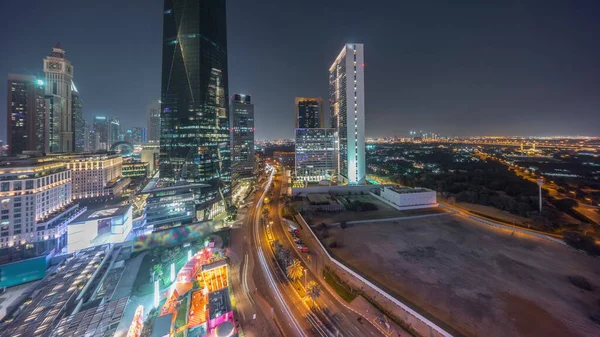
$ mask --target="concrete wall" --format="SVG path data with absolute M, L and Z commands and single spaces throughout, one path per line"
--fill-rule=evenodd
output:
M 374 193 L 370 192 L 370 196 L 371 195 L 381 201 L 396 209 L 400 211 L 406 210 L 417 209 L 421 209 L 434 207 L 438 207 L 440 205 L 437 203 L 425 205 L 405 206 L 399 206 L 390 201 L 387 200 Z
M 365 287 L 367 287 L 373 290 L 387 300 L 396 305 L 395 316 L 410 325 L 419 333 L 423 336 L 432 337 L 452 337 L 452 335 L 441 328 L 403 303 L 398 300 L 371 282 L 355 272 L 333 257 L 329 253 L 322 244 L 317 237 L 310 226 L 309 227 L 302 216 L 298 214 L 295 218 L 300 221 L 300 225 L 307 228 L 318 244 L 320 250 L 320 254 L 333 266 L 342 270 L 351 275 L 360 283 Z M 400 314 L 397 314 L 398 310 Z
M 428 205 L 437 205 L 436 196 L 436 192 L 430 190 L 412 193 L 400 193 L 390 188 L 384 187 L 380 194 L 382 198 L 387 200 L 391 202 L 400 207 L 406 207 Z
M 292 195 L 298 195 L 305 196 L 311 193 L 330 193 L 328 192 L 337 193 L 346 193 L 350 192 L 354 193 L 359 192 L 357 193 L 363 192 L 367 193 L 373 190 L 379 189 L 384 185 L 365 185 L 351 186 L 346 185 L 342 186 L 315 186 L 300 188 L 292 188 Z

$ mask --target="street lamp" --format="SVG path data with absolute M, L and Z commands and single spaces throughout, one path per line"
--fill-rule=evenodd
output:
M 305 281 L 305 290 L 307 286 L 307 268 L 304 268 L 303 271 L 304 271 Z
M 542 187 L 544 183 L 544 181 L 542 177 L 540 177 L 537 179 L 537 183 L 539 188 L 539 212 L 541 215 L 542 211 Z

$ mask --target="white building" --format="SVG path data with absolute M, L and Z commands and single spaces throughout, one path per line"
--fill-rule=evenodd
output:
M 65 52 L 58 44 L 53 50 L 52 54 L 48 56 L 44 59 L 44 73 L 46 74 L 45 97 L 46 101 L 45 142 L 45 151 L 49 153 L 54 152 L 74 152 L 73 135 L 72 94 L 73 65 L 65 58 Z
M 420 208 L 437 207 L 438 205 L 436 198 L 436 193 L 435 191 L 423 188 L 406 188 L 386 187 L 381 190 L 380 194 L 381 198 L 389 202 L 402 209 L 413 209 Z
M 109 206 L 93 209 L 89 209 L 68 225 L 68 253 L 83 249 L 108 243 L 119 243 L 125 241 L 132 227 L 132 205 L 125 206 Z
M 53 249 L 61 250 L 66 243 L 67 224 L 83 212 L 72 201 L 71 189 L 72 185 L 71 173 L 63 163 L 49 160 L 44 158 L 30 159 L 8 159 L 0 163 L 0 248 L 6 248 L 22 245 L 27 245 L 26 249 L 33 249 L 40 254 Z
M 330 109 L 333 127 L 337 130 L 338 146 L 338 164 L 340 181 L 351 185 L 364 184 L 366 180 L 365 145 L 365 107 L 364 84 L 364 57 L 362 44 L 346 44 L 332 65 L 329 70 L 329 79 Z
M 130 180 L 122 177 L 122 168 L 123 160 L 121 156 L 116 154 L 67 154 L 51 156 L 56 160 L 63 161 L 67 167 L 72 171 L 72 191 L 73 199 L 84 199 L 106 197 L 110 197 L 120 194 L 122 190 L 126 187 Z

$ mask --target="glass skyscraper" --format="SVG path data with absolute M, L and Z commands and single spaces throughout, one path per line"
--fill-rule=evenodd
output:
M 161 104 L 160 167 L 160 178 L 163 185 L 184 181 L 191 183 L 203 183 L 211 186 L 204 189 L 200 204 L 197 209 L 208 209 L 228 198 L 231 184 L 228 103 L 227 41 L 226 36 L 226 9 L 225 0 L 165 0 L 164 6 Z M 203 218 L 211 218 L 214 208 L 204 213 Z
M 251 95 L 234 94 L 231 103 L 231 128 L 232 134 L 231 145 L 232 171 L 232 180 L 235 185 L 236 180 L 253 178 L 254 172 L 254 106 L 251 102 Z

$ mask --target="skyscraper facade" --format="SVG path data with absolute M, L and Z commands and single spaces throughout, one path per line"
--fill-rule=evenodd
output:
M 160 138 L 160 118 L 161 104 L 158 102 L 149 105 L 147 109 L 147 137 L 149 142 L 159 142 Z
M 336 178 L 337 170 L 337 157 L 335 129 L 329 128 L 299 128 L 295 130 L 295 170 L 296 180 L 307 182 L 319 182 L 325 180 L 331 181 Z
M 337 162 L 336 135 L 335 130 L 325 125 L 325 120 L 323 110 L 323 100 L 320 98 L 311 98 L 295 97 L 295 171 L 296 179 L 303 182 L 319 182 L 323 180 L 335 180 L 337 172 Z
M 9 155 L 16 155 L 26 151 L 44 151 L 44 145 L 45 102 L 44 97 L 44 82 L 31 75 L 27 75 L 9 74 L 7 85 L 7 115 L 6 132 L 8 149 Z
M 295 118 L 296 128 L 324 128 L 325 126 L 324 116 L 323 109 L 323 98 L 313 98 L 295 97 L 295 105 L 296 111 Z
M 114 117 L 110 119 L 109 126 L 109 143 L 108 148 L 109 148 L 114 144 L 120 141 L 121 130 L 120 127 L 120 122 L 118 118 Z
M 228 201 L 230 189 L 230 170 L 228 100 L 227 45 L 226 32 L 226 11 L 225 0 L 188 1 L 182 0 L 165 0 L 164 4 L 161 103 L 160 166 L 160 177 L 163 184 L 181 181 L 204 183 L 211 186 L 203 190 L 202 205 L 197 205 L 197 209 L 208 209 L 217 204 L 221 207 L 225 204 L 218 201 Z M 206 218 L 213 212 L 214 208 L 201 217 Z
M 339 54 L 329 70 L 329 91 L 330 109 L 333 127 L 336 129 L 338 142 L 338 157 L 339 177 L 341 182 L 351 184 L 364 184 L 366 179 L 365 138 L 364 59 L 363 44 L 346 44 Z
M 232 137 L 231 144 L 232 172 L 232 181 L 235 185 L 236 180 L 243 179 L 249 179 L 253 177 L 254 167 L 254 106 L 251 102 L 251 95 L 234 94 L 231 103 L 231 114 L 230 119 L 232 124 L 231 133 Z
M 44 59 L 44 72 L 46 76 L 45 86 L 46 104 L 46 128 L 45 132 L 46 152 L 72 152 L 74 148 L 73 137 L 72 94 L 71 95 L 72 88 L 73 66 L 65 57 L 65 52 L 58 44 L 53 50 L 51 54 Z
M 73 136 L 74 152 L 81 152 L 86 151 L 85 143 L 86 137 L 86 122 L 83 115 L 83 107 L 81 99 L 77 90 L 74 84 L 72 84 L 72 89 L 71 93 L 72 97 L 72 112 L 73 122 L 72 120 L 73 128 Z
M 92 146 L 94 151 L 107 150 L 109 149 L 109 126 L 108 119 L 104 116 L 95 116 L 93 121 L 92 138 Z

